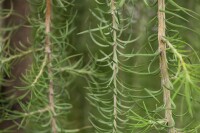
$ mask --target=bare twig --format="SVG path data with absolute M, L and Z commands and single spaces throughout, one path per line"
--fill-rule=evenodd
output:
M 169 78 L 167 61 L 166 52 L 166 44 L 163 40 L 162 38 L 165 37 L 165 31 L 166 27 L 165 22 L 165 12 L 163 12 L 165 9 L 165 0 L 158 0 L 158 39 L 160 55 L 160 62 L 161 80 L 161 84 L 163 88 L 163 93 L 165 109 L 165 117 L 167 124 L 169 127 L 169 133 L 175 133 L 174 122 L 172 114 L 171 100 L 170 96 L 170 92 L 169 88 L 171 88 L 171 83 Z
M 47 56 L 47 60 L 48 64 L 47 63 L 48 71 L 48 76 L 50 81 L 49 82 L 49 104 L 53 117 L 52 115 L 51 121 L 52 131 L 53 133 L 57 133 L 56 126 L 56 121 L 54 117 L 55 113 L 54 104 L 54 95 L 53 80 L 52 63 L 51 45 L 50 37 L 50 35 L 49 37 L 51 22 L 51 0 L 46 0 L 46 10 L 45 23 L 46 31 L 45 29 L 46 34 L 45 43 L 45 52 Z

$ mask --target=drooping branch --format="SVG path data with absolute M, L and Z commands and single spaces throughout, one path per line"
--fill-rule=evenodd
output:
M 165 117 L 167 124 L 169 127 L 169 133 L 175 133 L 174 122 L 172 114 L 172 105 L 171 101 L 170 94 L 171 83 L 169 78 L 168 69 L 166 53 L 166 44 L 163 40 L 162 38 L 165 37 L 165 32 L 166 28 L 165 21 L 165 12 L 163 12 L 165 9 L 165 0 L 158 0 L 158 40 L 160 55 L 160 63 L 161 81 L 161 85 L 163 89 L 163 94 L 165 109 Z
M 114 92 L 113 96 L 114 108 L 113 107 L 114 111 L 113 113 L 114 117 L 113 124 L 114 125 L 113 129 L 113 133 L 117 132 L 117 81 L 118 65 L 117 49 L 117 32 L 116 34 L 117 24 L 115 14 L 116 8 L 115 4 L 115 0 L 111 0 L 111 7 L 112 21 L 112 25 L 113 31 L 112 35 L 113 39 L 113 67 L 112 65 L 113 73 L 113 79 L 114 89 L 113 93 Z
M 2 49 L 3 49 L 3 46 L 2 46 L 2 32 L 0 33 L 0 43 L 1 43 L 1 45 L 0 45 L 0 57 L 2 59 Z M 2 63 L 0 63 L 0 83 L 1 83 L 3 77 L 2 75 L 4 74 L 2 73 L 2 68 L 1 68 L 2 66 L 1 65 L 2 65 Z M 2 10 L 2 2 L 0 2 L 0 12 Z M 2 28 L 2 20 L 0 20 L 0 30 Z M 1 89 L 1 85 L 0 85 L 0 89 Z M 0 15 L 0 17 L 3 17 Z M 1 61 L 1 62 L 3 62 Z
M 52 59 L 51 46 L 51 42 L 49 34 L 50 33 L 51 19 L 51 0 L 46 0 L 46 8 L 45 25 L 46 29 L 45 30 L 46 35 L 45 42 L 45 51 L 46 55 L 45 55 L 47 58 L 48 76 L 49 80 L 49 105 L 51 112 L 53 116 L 51 118 L 51 123 L 52 131 L 53 133 L 57 133 L 56 126 L 56 121 L 54 117 L 55 113 L 55 111 L 54 106 L 55 108 L 54 101 L 54 95 L 53 80 L 52 63 Z

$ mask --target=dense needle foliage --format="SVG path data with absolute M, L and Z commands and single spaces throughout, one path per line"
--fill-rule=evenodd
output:
M 27 0 L 29 12 L 25 17 L 16 12 L 11 0 L 9 9 L 4 7 L 5 0 L 0 0 L 0 88 L 0 132 L 4 133 L 20 131 L 30 133 L 36 133 L 40 132 L 49 133 L 70 133 L 74 132 L 85 133 L 164 133 L 194 133 L 200 132 L 200 117 L 199 113 L 200 93 L 200 59 L 199 55 L 200 29 L 200 2 L 197 0 L 127 0 Z M 12 44 L 15 33 L 22 27 L 28 27 L 32 33 L 27 40 L 28 44 L 18 41 L 16 46 Z M 15 64 L 21 63 L 22 70 L 25 58 L 29 59 L 28 66 L 20 76 L 15 78 Z M 24 22 L 12 23 L 11 18 L 17 16 L 25 21 Z M 20 79 L 21 84 L 10 84 L 18 78 Z

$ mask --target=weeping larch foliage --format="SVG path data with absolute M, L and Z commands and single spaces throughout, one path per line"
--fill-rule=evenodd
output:
M 200 107 L 200 75 L 200 60 L 199 56 L 200 28 L 200 2 L 196 0 L 191 1 L 185 0 L 178 1 L 170 0 L 67 0 L 0 0 L 0 133 L 36 133 L 40 132 L 45 133 L 195 133 L 200 132 L 200 117 L 199 113 Z

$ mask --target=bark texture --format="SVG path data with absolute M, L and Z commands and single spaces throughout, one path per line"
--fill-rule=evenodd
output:
M 165 12 L 163 12 L 165 9 L 165 0 L 158 0 L 158 39 L 160 55 L 160 63 L 161 81 L 161 85 L 163 88 L 163 93 L 165 109 L 165 117 L 167 124 L 168 127 L 169 125 L 169 133 L 175 133 L 174 122 L 172 115 L 172 110 L 171 99 L 170 95 L 171 83 L 169 78 L 168 69 L 166 53 L 166 44 L 163 40 L 163 39 L 166 35 L 165 34 L 166 27 L 165 20 Z

